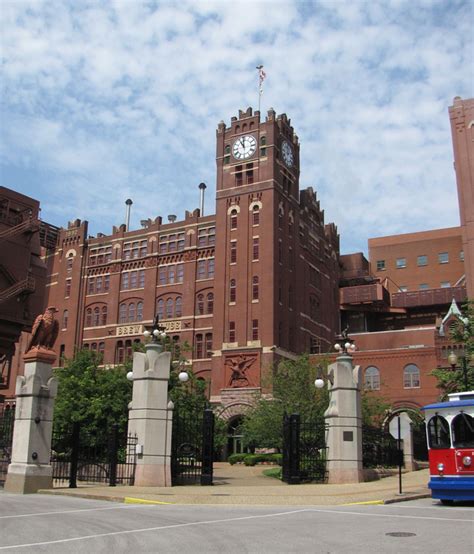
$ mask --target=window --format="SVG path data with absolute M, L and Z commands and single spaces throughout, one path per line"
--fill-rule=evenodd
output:
M 253 164 L 251 163 L 246 165 L 246 183 L 249 184 L 253 184 L 254 180 L 254 177 Z
M 182 264 L 178 264 L 176 267 L 176 279 L 177 283 L 183 283 L 184 277 L 184 265 Z
M 406 258 L 397 258 L 396 261 L 396 268 L 405 268 L 406 266 Z
M 380 390 L 380 373 L 378 368 L 374 366 L 368 366 L 365 371 L 365 377 L 364 386 L 365 390 Z
M 87 308 L 86 313 L 86 317 L 85 326 L 87 327 L 91 327 L 92 325 L 92 310 L 91 308 Z
M 212 344 L 213 338 L 212 333 L 206 333 L 205 338 L 205 357 L 209 358 L 212 357 L 213 352 L 212 351 Z
M 210 258 L 208 261 L 208 277 L 210 278 L 214 277 L 215 267 L 215 262 L 214 258 Z
M 167 268 L 165 267 L 160 267 L 159 270 L 159 284 L 161 285 L 165 285 L 167 281 Z
M 252 320 L 252 341 L 253 339 L 255 341 L 259 339 L 259 324 L 257 319 L 253 319 L 255 320 Z
M 448 252 L 438 253 L 438 259 L 440 264 L 449 263 L 449 254 Z
M 135 320 L 135 305 L 133 302 L 129 304 L 128 309 L 128 322 L 134 322 Z
M 236 281 L 235 279 L 231 279 L 230 282 L 230 286 L 229 301 L 232 302 L 236 302 Z
M 124 354 L 125 354 L 124 350 L 123 341 L 118 341 L 116 347 L 116 362 L 119 363 L 119 364 L 124 362 Z
M 414 364 L 408 364 L 404 369 L 404 388 L 420 388 L 420 371 L 418 367 Z
M 133 289 L 137 288 L 137 273 L 136 271 L 132 271 L 130 274 L 130 288 Z
M 63 313 L 62 325 L 62 329 L 66 330 L 68 326 L 68 310 L 64 310 Z
M 89 277 L 88 280 L 88 286 L 87 293 L 89 294 L 93 294 L 95 291 L 95 277 Z
M 253 238 L 253 242 L 252 259 L 255 261 L 259 259 L 259 240 L 258 236 Z
M 259 277 L 257 276 L 253 276 L 252 281 L 252 300 L 258 300 L 259 298 Z
M 101 310 L 101 325 L 106 325 L 107 323 L 107 313 L 108 311 L 107 306 L 103 306 Z
M 427 427 L 428 436 L 428 440 L 430 448 L 435 449 L 441 449 L 450 448 L 450 440 L 449 425 L 446 419 L 442 416 L 436 415 L 429 420 Z
M 147 240 L 144 240 L 140 241 L 140 257 L 143 257 L 147 255 L 148 251 L 148 247 Z
M 417 264 L 419 267 L 424 266 L 426 266 L 428 263 L 428 259 L 427 255 L 421 255 L 417 257 Z
M 166 317 L 167 319 L 171 319 L 173 316 L 173 306 L 174 304 L 173 299 L 169 298 L 168 298 L 166 302 Z
M 456 448 L 474 448 L 474 418 L 465 413 L 462 412 L 453 419 L 451 425 L 453 436 L 453 446 Z
M 214 297 L 213 293 L 208 293 L 207 296 L 207 303 L 206 310 L 207 314 L 211 314 L 213 313 L 213 309 Z
M 175 317 L 181 317 L 182 315 L 182 299 L 181 297 L 177 297 L 175 301 Z
M 252 222 L 254 226 L 259 225 L 260 215 L 260 210 L 258 205 L 254 205 L 252 211 Z
M 196 311 L 198 315 L 203 315 L 204 313 L 204 295 L 202 294 L 198 294 L 197 298 Z
M 382 271 L 386 269 L 386 265 L 385 260 L 377 260 L 376 265 L 377 271 Z
M 105 349 L 105 344 L 104 342 L 100 342 L 98 345 L 98 352 L 101 358 L 101 362 L 103 359 L 103 357 Z
M 230 246 L 230 263 L 236 263 L 237 261 L 237 242 L 235 241 L 231 241 Z
M 101 293 L 102 291 L 103 280 L 102 276 L 98 276 L 96 279 L 96 285 L 95 292 L 97 293 Z
M 93 321 L 93 326 L 99 326 L 100 324 L 100 311 L 99 307 L 95 307 L 97 308 L 94 308 Z
M 205 260 L 198 260 L 197 267 L 197 279 L 202 279 L 206 278 L 206 269 L 207 261 Z
M 196 358 L 203 358 L 203 335 L 201 334 L 197 334 L 196 336 L 195 349 L 195 354 Z
M 119 323 L 122 324 L 127 322 L 127 307 L 125 303 L 121 303 L 119 307 Z
M 71 279 L 66 279 L 65 286 L 65 297 L 69 297 L 71 293 Z
M 237 229 L 237 215 L 238 213 L 236 209 L 233 209 L 230 213 L 230 226 L 231 230 L 233 230 Z
M 425 283 L 423 283 L 419 285 L 419 290 L 425 290 L 429 288 L 429 285 Z
M 104 291 L 109 291 L 110 287 L 110 275 L 105 275 L 104 278 Z
M 73 264 L 74 260 L 74 256 L 71 254 L 70 254 L 67 259 L 66 262 L 66 267 L 67 271 L 71 271 L 72 269 Z
M 451 283 L 448 281 L 444 281 L 440 283 L 440 287 L 443 288 L 449 288 L 451 287 Z
M 139 288 L 144 288 L 145 284 L 145 270 L 139 270 L 138 275 L 139 279 L 139 283 L 138 284 Z
M 123 273 L 122 276 L 122 290 L 127 290 L 129 287 L 129 273 Z
M 242 167 L 243 166 L 240 165 L 236 166 L 235 181 L 236 186 L 241 186 L 243 182 Z
M 169 266 L 168 269 L 168 283 L 170 284 L 174 284 L 175 280 L 176 270 L 175 266 Z
M 198 232 L 198 246 L 202 246 L 213 245 L 215 244 L 215 227 L 208 227 L 210 228 L 199 229 Z
M 157 314 L 159 318 L 159 319 L 163 319 L 164 315 L 164 301 L 163 299 L 159 299 L 157 302 Z
M 460 251 L 459 256 L 459 260 L 463 262 L 464 262 L 464 251 Z
M 229 342 L 233 343 L 233 341 L 234 343 L 236 338 L 235 327 L 235 321 L 229 321 Z

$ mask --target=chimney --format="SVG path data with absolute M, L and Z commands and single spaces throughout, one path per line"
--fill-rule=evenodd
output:
M 126 231 L 128 231 L 129 230 L 130 218 L 131 204 L 132 206 L 133 202 L 131 199 L 127 199 L 125 202 L 126 206 L 126 223 L 125 221 L 126 227 Z
M 204 192 L 207 187 L 205 183 L 203 182 L 202 181 L 199 185 L 200 193 L 200 217 L 203 217 L 204 215 Z
M 168 215 L 168 222 L 170 223 L 174 223 L 176 221 L 177 217 L 177 216 L 173 214 L 169 214 L 171 215 Z

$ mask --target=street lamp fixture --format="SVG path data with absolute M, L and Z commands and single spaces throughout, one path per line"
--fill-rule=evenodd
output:
M 463 373 L 463 380 L 464 392 L 467 392 L 469 390 L 468 379 L 468 365 L 467 356 L 465 355 L 461 357 L 461 364 L 460 368 Z M 448 361 L 453 371 L 458 369 L 457 364 L 459 359 L 455 352 L 452 349 L 448 357 Z
M 160 344 L 160 340 L 166 339 L 166 326 L 160 325 L 159 320 L 159 315 L 156 315 L 154 322 L 152 327 L 147 327 L 143 334 L 147 338 L 152 337 L 151 342 L 155 344 Z
M 349 337 L 347 332 L 349 327 L 346 327 L 336 339 L 337 341 L 334 346 L 334 348 L 338 353 L 342 354 L 351 355 L 356 349 L 354 342 L 354 340 Z

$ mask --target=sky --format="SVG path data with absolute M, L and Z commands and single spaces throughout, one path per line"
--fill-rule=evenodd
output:
M 182 220 L 185 211 L 199 207 L 199 182 L 207 183 L 205 214 L 215 213 L 215 131 L 221 119 L 228 125 L 239 109 L 258 106 L 257 65 L 263 64 L 266 73 L 261 100 L 262 116 L 270 108 L 288 115 L 300 140 L 300 188 L 313 187 L 325 212 L 325 223 L 335 222 L 341 236 L 341 253 L 367 251 L 367 238 L 460 225 L 448 111 L 455 96 L 474 97 L 474 4 L 472 0 L 300 1 L 150 1 L 120 0 L 115 2 L 79 0 L 73 2 L 2 0 L 0 11 L 1 82 L 0 111 L 0 184 L 40 200 L 43 220 L 61 227 L 77 218 L 89 221 L 89 233 L 107 233 L 125 220 L 125 199 L 132 198 L 131 228 L 140 228 L 140 220 L 175 214 Z

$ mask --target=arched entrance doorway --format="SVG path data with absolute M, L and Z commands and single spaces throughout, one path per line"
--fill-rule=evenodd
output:
M 233 454 L 238 454 L 243 453 L 249 451 L 244 447 L 243 440 L 243 435 L 241 429 L 241 425 L 243 421 L 243 416 L 236 416 L 229 421 L 227 429 L 227 457 Z

